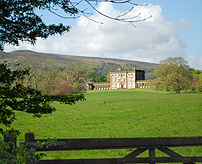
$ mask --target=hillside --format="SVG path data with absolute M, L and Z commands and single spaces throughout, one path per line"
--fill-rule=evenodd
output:
M 91 57 L 78 56 L 66 55 L 55 54 L 47 53 L 41 53 L 32 51 L 24 50 L 18 50 L 20 51 L 15 51 L 7 53 L 5 52 L 0 51 L 0 59 L 1 61 L 18 62 L 18 60 L 22 59 L 23 58 L 33 57 L 38 58 L 42 61 L 44 60 L 51 59 L 55 61 L 55 63 L 58 63 L 58 65 L 63 65 L 68 62 L 82 63 L 88 66 L 93 66 L 97 68 L 100 75 L 101 72 L 102 73 L 104 67 L 118 67 L 120 66 L 124 68 L 126 67 L 130 67 L 134 66 L 138 68 L 139 69 L 144 69 L 146 72 L 147 73 L 153 70 L 158 64 L 154 63 L 142 62 L 138 61 L 126 60 L 109 58 Z

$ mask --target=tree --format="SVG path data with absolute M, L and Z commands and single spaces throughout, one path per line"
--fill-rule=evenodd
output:
M 167 91 L 172 90 L 176 91 L 176 93 L 179 93 L 181 89 L 186 89 L 190 87 L 192 77 L 189 70 L 189 67 L 186 61 L 181 57 L 173 57 L 175 58 L 170 57 L 160 62 L 160 65 L 157 66 L 151 74 L 150 72 L 150 77 L 153 76 L 153 77 L 157 82 L 156 86 L 160 87 Z
M 78 81 L 76 81 L 75 83 L 74 81 L 73 88 L 74 92 L 79 92 L 80 90 L 80 86 Z
M 102 75 L 99 77 L 98 82 L 106 82 L 107 80 L 103 72 Z
M 196 84 L 196 89 L 198 89 L 201 93 L 202 91 L 202 83 L 199 79 Z
M 80 90 L 78 91 L 83 91 L 85 89 L 85 85 L 84 83 L 85 79 L 85 75 L 84 75 L 86 70 L 86 66 L 83 62 L 79 61 L 80 62 L 76 61 L 77 62 L 73 61 L 70 61 L 66 63 L 66 67 L 63 71 L 63 78 L 64 76 L 66 81 L 67 80 L 72 86 L 73 88 L 74 83 L 77 82 L 78 82 L 80 87 L 79 86 Z
M 61 34 L 70 30 L 70 26 L 66 26 L 61 23 L 57 25 L 54 24 L 48 25 L 45 24 L 40 15 L 37 15 L 36 10 L 46 10 L 53 14 L 65 19 L 73 19 L 77 18 L 82 14 L 87 18 L 93 21 L 98 23 L 98 21 L 90 19 L 88 16 L 90 12 L 86 10 L 86 6 L 84 9 L 80 8 L 81 3 L 85 3 L 92 9 L 96 12 L 109 19 L 112 19 L 117 21 L 126 22 L 132 24 L 135 22 L 143 21 L 151 17 L 150 15 L 148 18 L 138 20 L 137 18 L 140 14 L 130 17 L 126 17 L 134 7 L 139 5 L 135 4 L 130 1 L 126 0 L 114 1 L 103 1 L 103 3 L 108 3 L 110 2 L 116 4 L 120 4 L 127 3 L 133 6 L 129 8 L 129 10 L 117 16 L 113 17 L 101 12 L 95 8 L 95 5 L 102 1 L 96 0 L 86 0 L 82 1 L 78 0 L 75 1 L 71 0 L 0 0 L 0 16 L 1 14 L 0 21 L 0 50 L 3 50 L 5 44 L 19 45 L 19 41 L 27 41 L 34 45 L 38 37 L 45 39 L 50 35 Z M 64 14 L 62 15 L 59 14 L 62 9 Z
M 202 84 L 202 71 L 199 75 L 199 79 Z
M 21 111 L 25 112 L 30 113 L 37 117 L 41 117 L 44 114 L 48 114 L 53 112 L 57 110 L 54 107 L 50 105 L 50 102 L 57 101 L 61 103 L 63 103 L 71 105 L 79 101 L 83 101 L 85 99 L 83 94 L 76 95 L 60 96 L 49 96 L 45 94 L 43 94 L 39 91 L 28 86 L 23 86 L 22 81 L 28 74 L 29 76 L 29 69 L 15 70 L 14 71 L 9 68 L 6 63 L 2 63 L 1 65 L 0 63 L 0 124 L 2 124 L 6 126 L 6 127 L 10 127 L 14 120 L 16 120 L 15 113 L 14 111 Z M 0 127 L 0 132 L 3 133 L 3 129 L 1 128 Z
M 29 69 L 29 76 L 27 76 L 25 77 L 25 81 L 26 85 L 28 85 L 33 88 L 37 90 L 42 90 L 42 87 L 39 86 L 40 82 L 41 84 L 44 78 L 43 74 L 46 72 L 42 72 L 43 69 L 41 67 L 42 63 L 41 60 L 40 60 L 36 57 L 29 57 L 27 58 L 22 60 L 20 64 L 19 63 L 17 67 L 15 68 L 18 69 L 20 68 L 25 69 Z M 47 84 L 47 80 L 46 78 L 46 82 Z M 43 87 L 44 89 L 44 86 Z
M 55 82 L 54 86 L 55 88 L 54 94 L 59 95 L 64 95 L 69 94 L 73 92 L 73 87 L 67 80 L 57 79 Z
M 67 76 L 67 80 L 73 85 L 76 81 L 77 82 L 81 83 L 84 82 L 84 72 L 80 70 L 76 70 L 72 71 L 68 77 Z
M 78 12 L 74 7 L 70 7 L 68 1 L 64 0 L 60 1 L 61 0 L 53 0 L 35 1 L 29 0 L 25 1 L 21 0 L 11 0 L 13 1 L 7 0 L 1 0 L 0 7 L 1 5 L 0 12 L 1 15 L 0 20 L 1 24 L 0 25 L 0 50 L 3 50 L 3 45 L 7 43 L 15 45 L 19 45 L 19 40 L 31 42 L 33 45 L 36 41 L 37 36 L 38 37 L 46 39 L 49 35 L 59 34 L 63 34 L 65 31 L 69 31 L 70 26 L 64 26 L 63 24 L 55 25 L 54 24 L 50 25 L 45 25 L 40 16 L 38 16 L 35 12 L 36 9 L 51 10 L 55 6 L 59 5 L 66 13 L 75 14 Z
M 192 84 L 193 82 L 192 87 L 194 90 L 197 89 L 200 91 L 202 91 L 202 72 L 198 70 L 194 70 L 193 73 L 193 80 Z
M 46 94 L 51 95 L 64 95 L 69 93 L 72 91 L 72 87 L 70 83 L 68 82 L 67 81 L 67 76 L 63 75 L 64 74 L 59 66 L 51 59 L 47 59 L 42 62 L 42 60 L 36 57 L 29 57 L 20 61 L 20 65 L 16 66 L 15 69 L 21 68 L 22 69 L 29 69 L 29 76 L 28 76 L 23 80 L 23 84 L 25 84 L 25 86 L 29 86 L 34 89 L 39 90 Z
M 89 81 L 99 82 L 98 81 L 97 68 L 93 67 L 94 66 L 89 66 L 86 71 L 85 74 L 85 79 Z

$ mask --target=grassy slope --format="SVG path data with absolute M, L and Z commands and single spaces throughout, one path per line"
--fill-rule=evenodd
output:
M 118 90 L 114 91 L 110 90 L 108 91 L 91 91 L 86 93 L 86 101 L 77 103 L 76 105 L 70 106 L 54 103 L 54 105 L 58 110 L 51 115 L 48 115 L 41 118 L 33 118 L 31 115 L 19 112 L 17 114 L 18 119 L 14 125 L 17 128 L 22 132 L 18 139 L 20 141 L 24 140 L 24 133 L 31 132 L 35 133 L 36 138 L 103 138 L 122 137 L 120 138 L 129 137 L 159 137 L 192 136 L 202 136 L 202 94 L 196 93 L 179 94 L 141 90 Z M 109 154 L 114 157 L 118 157 L 130 152 L 129 150 L 121 151 L 117 151 L 115 150 L 106 152 L 102 151 L 90 153 L 85 151 L 79 154 L 75 152 L 71 153 L 68 152 L 50 153 L 50 158 L 81 158 L 86 155 L 92 157 L 105 157 Z M 198 149 L 185 149 L 183 148 L 178 150 L 178 152 L 189 155 L 197 154 L 202 156 L 202 152 Z

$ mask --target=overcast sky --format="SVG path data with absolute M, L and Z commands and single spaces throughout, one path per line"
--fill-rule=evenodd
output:
M 17 50 L 31 50 L 41 52 L 82 56 L 103 57 L 124 59 L 158 63 L 168 57 L 176 57 L 180 56 L 186 59 L 190 66 L 196 69 L 202 69 L 202 9 L 202 0 L 195 0 L 191 1 L 185 0 L 161 0 L 164 2 L 159 2 L 159 0 L 144 1 L 150 5 L 146 6 L 138 6 L 126 16 L 130 17 L 141 14 L 136 20 L 144 19 L 152 15 L 152 17 L 146 21 L 135 23 L 136 28 L 128 23 L 119 22 L 108 19 L 98 14 L 94 14 L 89 18 L 104 23 L 102 24 L 93 22 L 83 16 L 78 19 L 69 21 L 67 20 L 62 20 L 65 24 L 71 23 L 71 31 L 61 36 L 50 37 L 46 40 L 38 39 L 36 45 L 32 46 L 26 43 L 22 43 L 20 47 L 9 46 L 4 47 L 6 52 Z M 119 15 L 120 11 L 125 9 L 129 6 L 123 6 L 123 8 L 117 7 L 110 3 L 102 3 L 97 6 L 98 10 L 111 16 L 115 16 Z M 52 16 L 48 14 L 44 14 L 44 19 L 48 23 L 53 23 L 61 20 Z M 133 2 L 142 3 L 144 2 L 139 0 Z

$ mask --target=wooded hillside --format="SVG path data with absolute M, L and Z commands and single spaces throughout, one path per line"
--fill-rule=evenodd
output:
M 92 66 L 96 67 L 98 71 L 98 75 L 101 75 L 105 70 L 103 69 L 112 68 L 116 68 L 121 66 L 123 68 L 135 67 L 138 69 L 144 69 L 146 73 L 150 72 L 159 64 L 154 63 L 142 62 L 138 61 L 126 60 L 110 58 L 90 57 L 78 56 L 68 55 L 64 55 L 45 53 L 41 53 L 32 51 L 24 50 L 18 50 L 20 51 L 15 51 L 7 53 L 5 52 L 0 51 L 0 60 L 3 61 L 8 61 L 8 63 L 18 63 L 25 59 L 26 58 L 34 57 L 35 58 L 39 58 L 41 62 L 42 61 L 50 60 L 50 59 L 54 61 L 55 65 L 57 65 L 57 68 L 62 70 L 65 65 L 69 63 L 79 64 L 83 64 L 88 66 Z

